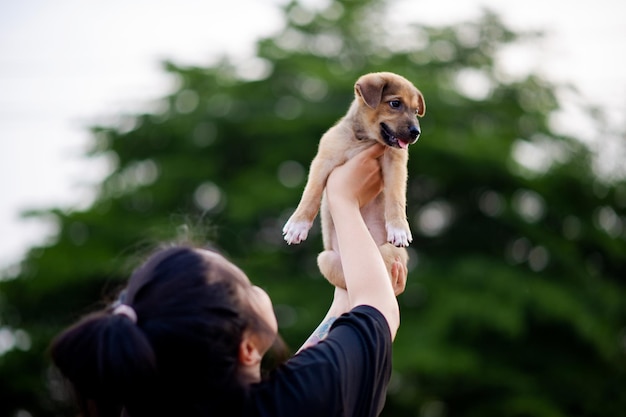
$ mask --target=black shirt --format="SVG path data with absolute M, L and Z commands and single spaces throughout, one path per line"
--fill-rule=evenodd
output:
M 303 350 L 277 369 L 268 379 L 251 387 L 244 409 L 244 417 L 372 417 L 379 415 L 384 405 L 386 392 L 391 373 L 391 340 L 389 327 L 383 315 L 376 308 L 362 305 L 339 317 L 333 324 L 327 337 L 318 344 Z

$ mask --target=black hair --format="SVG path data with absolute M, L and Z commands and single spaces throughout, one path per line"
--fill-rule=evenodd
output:
M 258 317 L 242 299 L 242 287 L 247 284 L 221 263 L 210 261 L 197 250 L 189 247 L 173 247 L 159 251 L 133 273 L 125 290 L 122 302 L 135 310 L 137 317 L 136 323 L 126 316 L 112 313 L 112 307 L 89 315 L 56 337 L 51 344 L 50 353 L 55 365 L 70 382 L 75 392 L 82 415 L 86 417 L 119 417 L 122 410 L 132 417 L 176 415 L 197 416 L 212 416 L 229 409 L 229 415 L 237 414 L 235 407 L 241 406 L 245 388 L 238 376 L 238 351 L 245 329 L 259 326 Z

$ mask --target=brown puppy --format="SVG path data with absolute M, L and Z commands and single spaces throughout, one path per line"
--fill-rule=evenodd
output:
M 421 132 L 417 116 L 422 117 L 425 112 L 424 98 L 414 85 L 405 78 L 393 73 L 369 73 L 359 78 L 355 85 L 355 98 L 346 115 L 321 137 L 317 154 L 311 163 L 308 180 L 298 207 L 283 228 L 284 239 L 290 244 L 296 244 L 306 239 L 321 203 L 322 211 L 321 215 L 324 249 L 317 258 L 320 272 L 334 285 L 345 289 L 345 283 L 339 257 L 332 219 L 325 205 L 323 194 L 327 179 L 332 170 L 366 148 L 378 142 L 389 147 L 380 159 L 384 185 L 383 193 L 361 209 L 365 221 L 381 251 L 389 272 L 394 261 L 399 260 L 406 266 L 408 256 L 405 247 L 413 240 L 406 217 L 406 193 L 408 145 L 416 142 Z

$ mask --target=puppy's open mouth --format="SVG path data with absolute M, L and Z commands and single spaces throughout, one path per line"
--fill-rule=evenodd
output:
M 388 146 L 403 149 L 407 149 L 412 140 L 408 140 L 403 138 L 399 138 L 395 136 L 391 130 L 385 123 L 381 123 L 381 135 L 384 141 Z

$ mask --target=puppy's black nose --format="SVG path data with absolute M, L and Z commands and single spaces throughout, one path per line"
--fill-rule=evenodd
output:
M 409 127 L 409 132 L 412 138 L 415 140 L 418 138 L 421 132 L 419 128 L 418 127 L 413 125 Z

